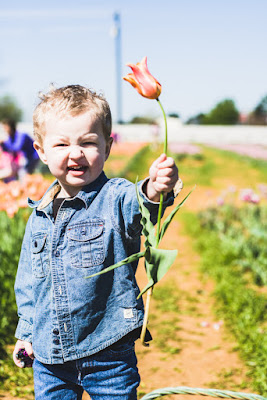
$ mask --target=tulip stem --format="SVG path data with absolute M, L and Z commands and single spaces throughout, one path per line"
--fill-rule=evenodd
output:
M 148 345 L 145 341 L 145 335 L 147 327 L 149 311 L 150 306 L 150 302 L 153 290 L 153 285 L 152 287 L 148 289 L 146 299 L 145 311 L 144 320 L 141 333 L 141 342 L 144 346 L 148 346 Z M 164 195 L 163 191 L 160 195 L 160 201 L 159 205 L 157 222 L 156 243 L 156 247 L 157 249 L 159 243 L 160 229 L 160 225 L 162 212 L 164 196 Z M 167 157 L 168 138 L 167 131 L 167 121 L 165 112 L 159 98 L 156 99 L 162 111 L 164 119 L 165 130 L 164 143 L 164 153 Z
M 164 145 L 164 152 L 167 156 L 168 139 L 167 130 L 167 121 L 165 112 L 161 103 L 158 97 L 157 99 L 156 99 L 162 111 L 164 119 L 165 130 Z
M 146 299 L 145 311 L 143 324 L 141 332 L 141 337 L 140 335 L 141 343 L 146 347 L 150 345 L 145 342 L 145 336 L 147 328 L 149 311 L 150 305 L 151 296 L 152 296 L 153 287 L 150 287 L 147 292 Z
M 162 212 L 163 202 L 164 195 L 162 192 L 160 195 L 160 201 L 158 213 L 157 224 L 156 243 L 156 247 L 158 246 L 159 240 L 160 228 L 160 224 Z M 164 119 L 165 130 L 164 143 L 164 153 L 167 157 L 168 138 L 167 131 L 167 121 L 165 112 L 159 98 L 156 99 L 162 111 Z

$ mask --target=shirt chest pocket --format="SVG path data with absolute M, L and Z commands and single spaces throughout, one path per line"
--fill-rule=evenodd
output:
M 47 274 L 47 273 L 49 266 L 49 256 L 48 251 L 47 234 L 45 233 L 39 233 L 35 235 L 34 234 L 32 241 L 32 261 L 33 275 L 38 278 L 44 278 Z
M 71 226 L 68 229 L 68 237 L 70 249 L 70 253 L 72 265 L 79 268 L 96 266 L 102 264 L 104 261 L 104 242 L 103 235 L 104 225 L 103 221 L 99 220 L 93 220 L 86 222 L 82 223 Z

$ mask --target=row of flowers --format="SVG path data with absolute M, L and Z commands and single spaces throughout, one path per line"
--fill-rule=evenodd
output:
M 226 203 L 234 203 L 238 198 L 241 202 L 254 204 L 258 204 L 262 201 L 267 199 L 267 185 L 263 184 L 258 184 L 257 186 L 257 190 L 250 188 L 246 188 L 238 189 L 234 186 L 230 186 L 225 190 L 223 191 L 219 197 L 217 197 L 217 205 L 221 206 L 225 204 Z
M 238 154 L 250 157 L 256 159 L 267 160 L 267 149 L 265 146 L 257 144 L 247 144 L 249 145 L 241 144 L 212 144 L 213 147 L 223 150 L 234 152 Z
M 51 180 L 48 179 L 39 174 L 25 175 L 22 181 L 13 181 L 6 183 L 0 182 L 0 211 L 6 211 L 9 217 L 13 217 L 17 213 L 20 208 L 28 208 L 27 198 L 29 197 L 35 200 L 41 198 L 44 193 L 51 184 Z
M 247 145 L 241 144 L 212 144 L 212 146 L 218 149 L 223 150 L 234 152 L 238 154 L 250 157 L 256 159 L 267 160 L 267 148 L 262 145 L 251 144 Z M 183 154 L 192 155 L 201 154 L 201 150 L 199 146 L 191 143 L 178 143 L 174 142 L 169 144 L 169 148 L 172 153 L 179 154 Z
M 38 174 L 26 175 L 22 181 L 13 181 L 7 184 L 0 182 L 0 211 L 5 211 L 9 217 L 13 217 L 17 213 L 20 208 L 28 208 L 27 198 L 40 199 L 51 183 L 52 181 Z M 258 184 L 256 190 L 249 188 L 238 189 L 233 185 L 224 190 L 216 199 L 217 205 L 222 205 L 226 203 L 232 202 L 238 199 L 245 203 L 258 204 L 263 200 L 267 200 L 267 185 L 263 184 Z
M 173 142 L 169 143 L 169 148 L 172 153 L 177 154 L 196 155 L 198 155 L 202 153 L 201 149 L 197 145 L 189 143 L 180 143 Z

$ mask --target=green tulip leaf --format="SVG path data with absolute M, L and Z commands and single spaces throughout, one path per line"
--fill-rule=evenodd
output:
M 163 223 L 162 226 L 159 237 L 159 244 L 162 239 L 168 227 L 175 215 L 185 202 L 195 188 L 196 187 L 194 187 L 181 202 L 175 208 L 168 216 Z
M 150 213 L 146 206 L 144 206 L 143 200 L 139 193 L 137 184 L 137 180 L 136 183 L 136 192 L 139 205 L 140 212 L 141 214 L 141 223 L 143 227 L 142 234 L 144 235 L 145 239 L 144 247 L 146 248 L 150 246 L 156 246 L 156 242 L 155 229 L 153 224 L 150 219 Z
M 108 272 L 112 270 L 126 264 L 129 264 L 136 261 L 141 258 L 145 255 L 145 251 L 144 251 L 132 255 L 117 263 L 111 266 L 110 266 L 99 272 L 85 277 L 86 279 L 91 278 L 95 276 L 103 274 Z
M 159 249 L 152 247 L 146 248 L 145 257 L 145 263 L 146 271 L 148 279 L 148 283 L 144 289 L 143 289 L 138 297 L 144 294 L 149 288 L 153 286 L 162 279 L 162 278 L 168 271 L 175 260 L 178 252 L 177 250 L 169 250 Z
M 138 299 L 144 294 L 146 293 L 148 289 L 154 286 L 154 283 L 152 279 L 151 279 L 145 287 L 140 293 L 137 298 Z

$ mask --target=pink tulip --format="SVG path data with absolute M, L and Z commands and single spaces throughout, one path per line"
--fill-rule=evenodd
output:
M 122 78 L 127 81 L 137 90 L 139 94 L 149 99 L 157 99 L 161 93 L 161 84 L 152 76 L 148 70 L 147 65 L 147 57 L 144 57 L 140 63 L 134 64 L 126 64 L 131 68 L 133 72 Z
M 224 205 L 224 198 L 222 197 L 218 197 L 217 200 L 217 205 L 220 206 Z
M 258 204 L 260 202 L 260 198 L 258 194 L 254 193 L 253 193 L 250 200 L 251 203 Z
M 258 204 L 260 202 L 260 198 L 258 194 L 253 191 L 253 189 L 248 188 L 246 189 L 242 189 L 240 193 L 240 197 L 242 201 L 251 203 Z

